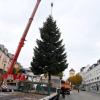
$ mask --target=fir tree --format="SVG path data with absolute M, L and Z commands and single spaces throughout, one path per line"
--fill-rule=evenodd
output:
M 60 39 L 61 34 L 56 24 L 56 21 L 53 20 L 52 16 L 49 16 L 46 21 L 46 23 L 45 21 L 42 28 L 40 28 L 40 34 L 41 40 L 38 40 L 37 38 L 37 45 L 34 49 L 34 56 L 31 63 L 31 68 L 34 74 L 48 74 L 49 78 L 49 82 L 51 78 L 51 75 L 57 75 L 66 69 L 68 65 L 67 63 L 65 49 L 63 44 L 62 46 L 62 41 L 64 40 Z

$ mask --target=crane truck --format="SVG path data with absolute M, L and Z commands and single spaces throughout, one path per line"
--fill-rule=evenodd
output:
M 20 40 L 17 48 L 14 56 L 8 70 L 6 74 L 0 74 L 0 87 L 2 85 L 4 81 L 11 80 L 15 81 L 17 79 L 18 81 L 18 78 L 20 82 L 20 79 L 23 80 L 25 80 L 25 76 L 24 78 L 20 78 L 23 77 L 22 73 L 21 75 L 18 76 L 20 77 L 15 76 L 13 73 L 14 66 L 16 62 L 21 50 L 24 45 L 24 42 L 30 27 L 34 17 L 39 5 L 41 0 L 37 0 L 37 1 L 34 8 L 32 13 L 29 19 L 24 31 L 22 36 Z

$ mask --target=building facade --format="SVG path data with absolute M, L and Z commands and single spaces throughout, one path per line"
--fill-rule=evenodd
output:
M 14 55 L 10 53 L 9 54 L 7 48 L 3 47 L 5 46 L 0 44 L 0 70 L 2 70 L 6 72 L 7 72 L 10 65 L 13 57 Z M 22 67 L 20 63 L 17 62 L 14 66 L 14 68 Z
M 75 70 L 73 68 L 69 70 L 69 77 L 73 77 L 75 74 Z
M 95 92 L 99 92 L 100 94 L 100 60 L 98 60 L 97 63 L 94 64 L 90 66 L 82 67 L 80 73 L 83 79 L 82 85 L 84 86 L 85 90 Z

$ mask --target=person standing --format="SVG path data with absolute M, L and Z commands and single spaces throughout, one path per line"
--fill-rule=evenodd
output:
M 79 87 L 78 89 L 78 94 L 79 92 Z

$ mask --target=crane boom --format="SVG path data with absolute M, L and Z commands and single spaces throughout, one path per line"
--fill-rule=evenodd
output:
M 25 39 L 30 27 L 34 17 L 39 5 L 41 0 L 37 0 L 36 4 L 30 17 L 25 29 L 21 38 L 18 46 L 16 50 L 15 54 L 13 58 L 10 66 L 9 67 L 8 71 L 8 75 L 12 74 L 13 69 L 14 65 L 16 62 L 22 47 L 23 47 Z

